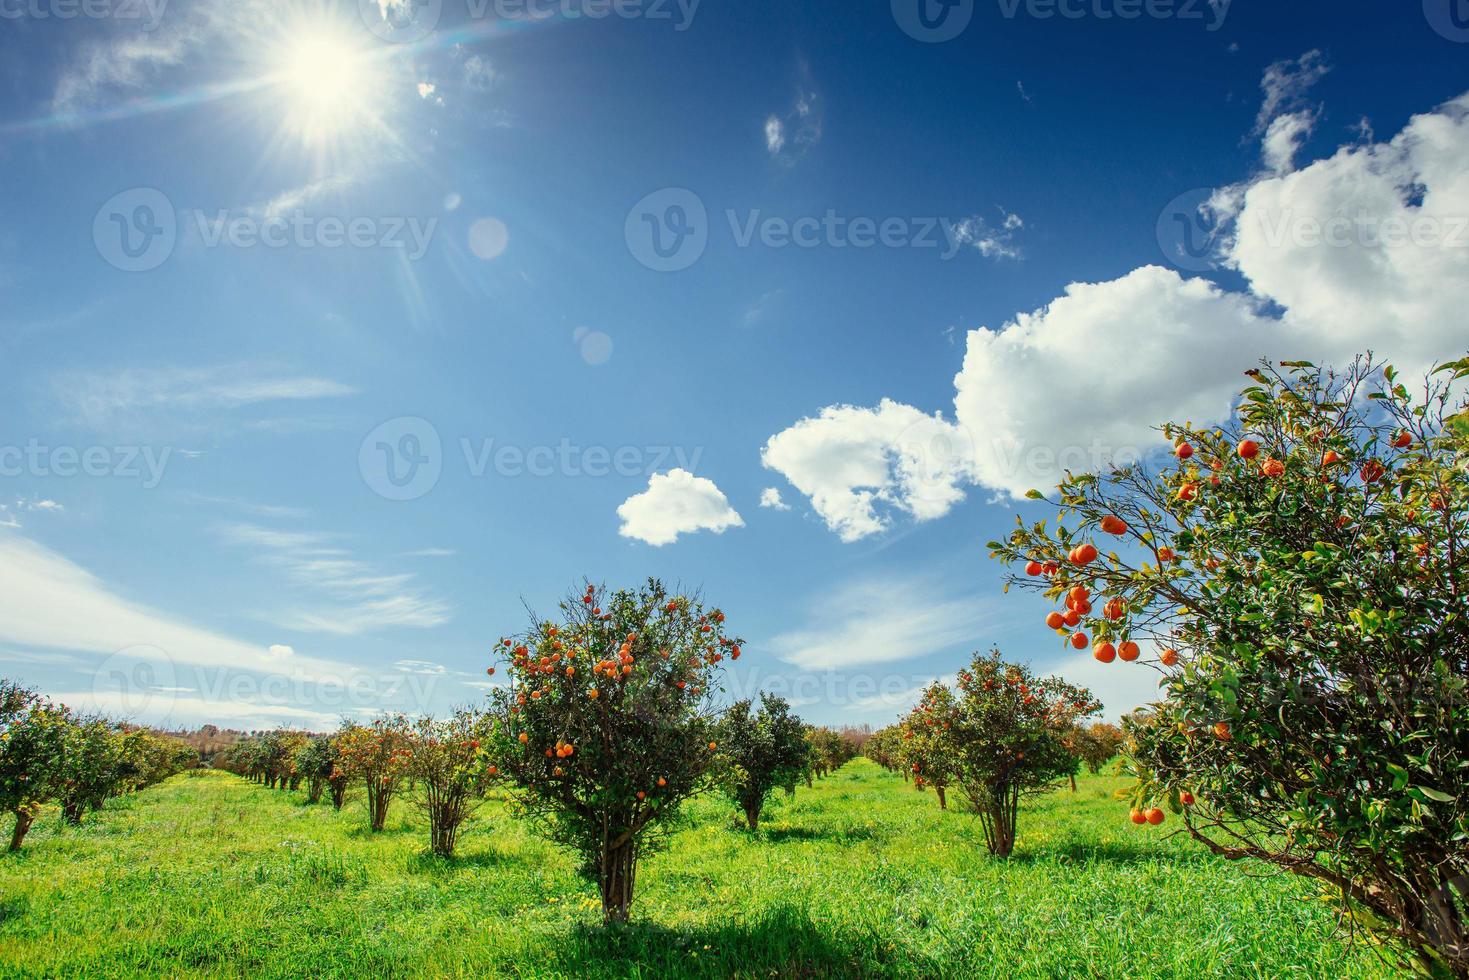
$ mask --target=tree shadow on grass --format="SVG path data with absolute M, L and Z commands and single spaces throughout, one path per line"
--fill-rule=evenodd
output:
M 821 928 L 797 909 L 784 907 L 766 912 L 756 919 L 718 925 L 677 928 L 635 921 L 623 927 L 575 926 L 566 944 L 557 949 L 550 971 L 582 977 L 701 977 L 768 976 L 812 978 L 889 975 L 894 964 L 888 951 L 869 937 L 839 935 L 836 930 Z
M 1125 865 L 1142 864 L 1192 865 L 1209 863 L 1211 859 L 1207 854 L 1160 850 L 1150 842 L 1131 843 L 1120 841 L 1103 841 L 1072 840 L 1012 854 L 1008 860 L 1018 864 L 1043 864 L 1050 863 L 1079 864 L 1100 863 Z
M 777 827 L 764 827 L 757 832 L 758 836 L 770 843 L 781 843 L 789 841 L 828 841 L 840 843 L 875 840 L 883 836 L 876 828 L 860 827 L 835 827 L 779 826 Z
M 406 860 L 406 867 L 409 873 L 440 875 L 450 875 L 466 869 L 482 869 L 502 867 L 512 861 L 496 851 L 478 851 L 457 853 L 451 857 L 443 857 L 426 851 L 414 854 Z

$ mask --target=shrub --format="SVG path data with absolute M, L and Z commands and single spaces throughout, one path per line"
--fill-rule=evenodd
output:
M 913 774 L 915 786 L 920 789 L 927 785 L 933 786 L 941 810 L 947 808 L 947 790 L 958 778 L 960 773 L 959 760 L 951 728 L 958 720 L 958 706 L 952 691 L 944 684 L 936 682 L 926 689 L 920 701 L 898 727 L 899 735 L 898 749 L 900 764 Z
M 479 805 L 492 782 L 489 762 L 483 746 L 490 741 L 493 730 L 492 718 L 481 712 L 458 710 L 447 720 L 422 719 L 416 726 L 408 772 L 419 784 L 412 798 L 428 815 L 430 826 L 430 849 L 435 855 L 453 857 L 460 827 Z
M 978 815 L 990 854 L 1005 858 L 1012 852 L 1017 836 L 1019 805 L 1023 798 L 1050 790 L 1056 781 L 1075 772 L 1079 764 L 1066 748 L 1064 736 L 1076 719 L 1099 711 L 1101 707 L 1086 690 L 1054 678 L 1037 679 L 1026 666 L 1004 662 L 996 650 L 988 656 L 976 654 L 969 668 L 958 673 L 959 704 L 950 732 L 959 760 L 959 781 L 972 811 Z
M 1166 677 L 1163 700 L 1129 727 L 1138 782 L 1132 804 L 1182 813 L 1186 831 L 1220 856 L 1260 860 L 1328 884 L 1360 924 L 1403 942 L 1421 969 L 1469 975 L 1464 898 L 1469 872 L 1469 713 L 1465 701 L 1469 635 L 1463 597 L 1469 593 L 1469 474 L 1469 418 L 1446 384 L 1469 377 L 1469 358 L 1448 366 L 1413 395 L 1391 369 L 1361 358 L 1341 373 L 1294 361 L 1254 370 L 1232 421 L 1217 430 L 1165 424 L 1177 461 L 1155 473 L 1140 467 L 1065 480 L 1054 501 L 1065 524 L 1021 526 L 994 553 L 1009 562 L 1035 562 L 1044 574 L 1012 578 L 1055 597 L 1074 582 L 1089 583 L 1123 605 L 1123 618 L 1090 621 L 1098 635 L 1153 639 Z M 1090 562 L 1068 563 L 1068 551 L 1109 530 L 1118 537 L 1118 550 Z
M 705 608 L 697 598 L 673 594 L 652 579 L 641 588 L 608 592 L 591 586 L 561 602 L 559 621 L 537 620 L 523 636 L 501 640 L 511 685 L 491 693 L 498 725 L 489 760 L 512 785 L 521 808 L 540 821 L 552 839 L 580 855 L 583 872 L 598 882 L 605 919 L 625 922 L 633 899 L 639 857 L 660 842 L 661 833 L 683 801 L 705 789 L 717 749 L 709 699 L 724 657 L 738 658 L 740 640 L 725 635 L 723 612 Z
M 349 780 L 362 780 L 366 793 L 366 802 L 370 831 L 383 831 L 391 802 L 408 770 L 412 756 L 413 732 L 406 718 L 401 714 L 377 719 L 370 725 L 348 724 L 335 737 L 340 771 Z
M 15 821 L 9 851 L 18 851 L 42 806 L 58 797 L 64 778 L 66 745 L 71 723 L 65 708 L 47 702 L 34 693 L 7 681 L 0 681 L 0 808 L 14 815 Z
M 718 726 L 718 742 L 725 763 L 720 782 L 726 794 L 743 812 L 750 830 L 756 830 L 764 803 L 771 790 L 780 785 L 794 791 L 794 785 L 809 765 L 810 747 L 804 736 L 804 726 L 798 717 L 791 715 L 786 700 L 765 692 L 759 712 L 751 712 L 751 701 L 737 701 L 725 714 Z

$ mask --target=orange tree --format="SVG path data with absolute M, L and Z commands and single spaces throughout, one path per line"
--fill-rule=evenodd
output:
M 491 693 L 492 708 L 499 724 L 489 746 L 490 762 L 512 786 L 521 809 L 538 820 L 553 840 L 580 855 L 582 872 L 598 882 L 606 920 L 625 922 L 633 899 L 639 857 L 655 845 L 683 801 L 707 788 L 717 749 L 711 698 L 725 658 L 738 658 L 740 639 L 726 635 L 722 611 L 705 607 L 697 597 L 674 594 L 652 579 L 642 587 L 609 592 L 592 586 L 562 602 L 557 620 L 534 620 L 525 635 L 500 641 L 510 684 Z
M 899 726 L 893 725 L 875 731 L 864 745 L 864 753 L 867 758 L 890 772 L 898 771 L 902 764 L 900 742 L 901 736 Z
M 87 809 L 98 810 L 108 798 L 118 791 L 126 775 L 123 738 L 112 723 L 100 716 L 74 719 L 67 729 L 61 791 L 59 796 L 64 822 L 79 826 Z
M 336 752 L 331 737 L 323 735 L 310 736 L 296 751 L 293 763 L 294 769 L 307 783 L 308 803 L 315 804 L 320 801 L 325 790 L 329 786 L 336 769 Z
M 944 684 L 936 681 L 926 689 L 920 701 L 899 724 L 900 738 L 898 750 L 900 762 L 912 774 L 917 787 L 932 785 L 941 809 L 947 809 L 947 790 L 960 776 L 959 761 L 952 736 L 952 727 L 958 716 L 958 706 L 952 690 Z
M 1095 775 L 1122 750 L 1126 738 L 1121 728 L 1110 723 L 1096 722 L 1089 726 L 1078 725 L 1073 728 L 1069 741 L 1071 750 L 1085 765 L 1089 772 Z
M 413 730 L 402 714 L 375 719 L 370 725 L 348 724 L 334 738 L 338 756 L 337 766 L 348 780 L 361 780 L 365 788 L 370 831 L 377 832 L 383 830 L 391 802 L 408 770 L 412 754 Z
M 34 693 L 7 681 L 0 681 L 0 808 L 13 814 L 15 820 L 9 851 L 18 851 L 42 806 L 58 797 L 62 787 L 65 755 L 71 722 L 65 709 L 44 700 Z
M 1017 833 L 1020 800 L 1050 790 L 1058 780 L 1076 772 L 1079 762 L 1066 748 L 1065 735 L 1078 718 L 1100 711 L 1101 705 L 1085 690 L 1053 677 L 1036 678 L 1026 665 L 1005 663 L 997 650 L 988 655 L 975 654 L 970 666 L 957 674 L 959 698 L 950 733 L 959 761 L 959 782 L 971 809 L 978 815 L 990 854 L 1006 858 L 1013 851 Z
M 493 732 L 493 720 L 482 712 L 460 709 L 446 720 L 422 719 L 416 724 L 408 772 L 417 785 L 411 794 L 414 801 L 429 817 L 430 849 L 436 855 L 450 858 L 454 854 L 459 828 L 481 803 L 493 780 L 492 765 L 488 760 L 484 746 Z
M 1138 781 L 1132 805 L 1181 812 L 1188 833 L 1225 858 L 1255 858 L 1326 883 L 1359 923 L 1401 942 L 1418 968 L 1469 977 L 1464 899 L 1469 876 L 1469 714 L 1466 710 L 1469 489 L 1469 416 L 1450 388 L 1469 376 L 1469 359 L 1446 365 L 1412 394 L 1393 371 L 1362 358 L 1340 373 L 1295 361 L 1255 369 L 1230 422 L 1218 429 L 1165 424 L 1175 459 L 1155 473 L 1138 466 L 1099 476 L 1071 476 L 1057 488 L 1058 523 L 1020 524 L 1008 540 L 991 544 L 997 557 L 1026 566 L 1011 578 L 1058 600 L 1076 588 L 1099 591 L 1103 614 L 1087 620 L 1099 642 L 1151 640 L 1164 678 L 1163 700 L 1129 726 Z M 1092 542 L 1109 538 L 1118 542 L 1106 555 Z
M 800 719 L 789 712 L 789 704 L 780 697 L 765 692 L 758 712 L 752 712 L 749 700 L 738 701 L 728 709 L 716 729 L 723 763 L 720 782 L 726 794 L 743 812 L 750 830 L 756 830 L 764 803 L 772 789 L 780 785 L 793 792 L 795 783 L 809 767 L 811 747 L 804 737 L 805 729 Z

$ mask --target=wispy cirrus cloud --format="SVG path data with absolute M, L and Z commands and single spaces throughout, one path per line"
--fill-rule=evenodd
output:
M 775 637 L 768 646 L 783 660 L 807 670 L 830 670 L 869 664 L 921 658 L 973 642 L 978 631 L 992 616 L 986 604 L 973 596 L 957 594 L 924 577 L 891 575 L 852 581 L 816 601 L 806 612 L 807 626 Z
M 70 422 L 96 430 L 166 426 L 186 429 L 201 417 L 265 403 L 299 402 L 338 398 L 356 394 L 357 388 L 320 376 L 281 372 L 248 365 L 219 365 L 207 367 L 72 371 L 55 376 L 51 392 Z
M 356 557 L 335 535 L 309 531 L 282 531 L 250 524 L 231 524 L 220 529 L 225 542 L 252 550 L 261 562 L 283 571 L 292 581 L 323 596 L 320 604 L 262 612 L 268 621 L 292 630 L 353 636 L 395 627 L 433 628 L 451 620 L 451 606 L 421 585 L 413 573 L 390 573 Z

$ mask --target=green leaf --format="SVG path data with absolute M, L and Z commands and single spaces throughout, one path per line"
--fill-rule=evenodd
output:
M 1038 500 L 1044 499 L 1044 495 L 1037 489 L 1030 489 L 1026 491 L 1025 496 L 1027 499 Z
M 1444 803 L 1451 803 L 1455 801 L 1455 797 L 1451 795 L 1429 787 L 1418 785 L 1413 788 L 1425 797 L 1435 802 Z

